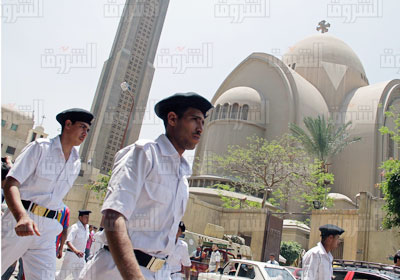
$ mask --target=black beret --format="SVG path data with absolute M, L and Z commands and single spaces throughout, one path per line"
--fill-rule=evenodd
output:
M 185 93 L 177 93 L 173 95 L 162 100 L 155 105 L 155 112 L 157 116 L 164 120 L 169 112 L 179 109 L 185 109 L 191 107 L 199 110 L 205 115 L 207 111 L 213 107 L 211 103 L 206 99 L 198 94 L 193 92 L 189 92 Z
M 64 125 L 66 120 L 77 121 L 84 122 L 90 125 L 94 117 L 94 115 L 88 111 L 83 109 L 77 108 L 74 108 L 63 111 L 56 116 L 56 120 L 63 126 Z
M 179 228 L 180 228 L 182 232 L 186 232 L 185 231 L 186 228 L 184 223 L 182 220 L 179 224 Z
M 340 235 L 345 232 L 343 229 L 335 225 L 329 224 L 325 224 L 327 225 L 320 226 L 319 229 L 321 232 L 321 236 L 323 237 L 331 235 Z
M 79 210 L 79 216 L 88 215 L 92 212 L 89 210 Z

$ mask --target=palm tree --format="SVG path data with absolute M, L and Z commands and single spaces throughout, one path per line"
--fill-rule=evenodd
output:
M 355 137 L 351 138 L 348 132 L 348 128 L 353 123 L 350 121 L 337 127 L 332 119 L 325 120 L 324 115 L 315 118 L 309 117 L 305 117 L 303 121 L 307 129 L 307 132 L 294 123 L 289 123 L 289 128 L 293 136 L 297 138 L 310 156 L 317 158 L 321 161 L 323 170 L 325 170 L 329 160 L 334 156 L 341 152 L 347 145 L 360 141 L 362 137 Z

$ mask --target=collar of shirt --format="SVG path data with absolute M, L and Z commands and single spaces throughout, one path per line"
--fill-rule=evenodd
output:
M 179 155 L 179 154 L 175 148 L 165 134 L 162 134 L 155 140 L 158 144 L 162 155 L 165 156 L 175 157 L 180 159 L 181 167 L 183 174 L 181 175 L 187 176 L 191 175 L 192 171 L 189 164 L 184 157 Z
M 62 148 L 61 141 L 61 135 L 58 135 L 52 139 L 53 141 L 51 148 L 52 151 L 59 150 L 63 158 L 65 158 L 65 156 Z M 79 155 L 77 149 L 74 147 L 73 147 L 70 155 L 71 161 L 74 161 L 78 159 L 79 157 Z M 68 160 L 70 160 L 69 158 Z
M 322 243 L 320 242 L 318 242 L 317 246 L 318 246 L 320 251 L 322 255 L 326 255 L 332 263 L 333 260 L 333 257 L 331 253 L 329 252 L 330 253 L 326 252 L 326 251 Z

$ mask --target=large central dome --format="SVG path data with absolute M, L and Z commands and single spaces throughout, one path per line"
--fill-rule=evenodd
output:
M 354 51 L 344 42 L 336 37 L 325 34 L 317 34 L 306 38 L 294 45 L 283 57 L 283 62 L 293 69 L 316 87 L 323 95 L 329 106 L 339 106 L 345 95 L 356 88 L 368 85 L 368 82 L 363 65 Z

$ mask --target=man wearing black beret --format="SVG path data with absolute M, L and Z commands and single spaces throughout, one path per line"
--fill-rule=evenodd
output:
M 74 279 L 78 279 L 80 271 L 83 269 L 85 262 L 84 255 L 85 257 L 85 250 L 87 241 L 89 238 L 89 214 L 92 212 L 88 210 L 80 210 L 79 212 L 78 221 L 72 225 L 68 232 L 68 235 L 66 241 L 67 247 L 67 251 L 63 260 L 62 266 L 60 270 L 56 276 L 56 280 L 66 279 L 71 273 Z
M 39 138 L 26 146 L 16 160 L 7 177 L 4 189 L 4 195 L 10 211 L 5 214 L 2 219 L 2 274 L 15 261 L 22 257 L 24 265 L 24 272 L 27 279 L 54 279 L 56 266 L 55 249 L 54 239 L 63 229 L 60 222 L 64 205 L 62 200 L 72 186 L 79 173 L 81 164 L 77 148 L 86 138 L 91 122 L 94 117 L 91 113 L 85 110 L 76 108 L 64 111 L 58 114 L 56 118 L 62 128 L 61 134 L 52 139 Z
M 207 111 L 212 108 L 211 103 L 196 93 L 179 93 L 165 99 L 156 104 L 155 109 L 156 115 L 163 120 L 166 132 L 158 137 L 155 141 L 141 140 L 119 151 L 116 155 L 107 193 L 102 208 L 104 220 L 104 229 L 107 244 L 104 248 L 99 250 L 95 257 L 86 264 L 80 279 L 152 279 L 169 280 L 171 272 L 165 264 L 166 258 L 173 253 L 179 224 L 185 211 L 189 193 L 187 177 L 191 174 L 191 169 L 188 163 L 182 156 L 185 150 L 193 150 L 200 140 Z
M 340 242 L 339 237 L 345 231 L 339 227 L 331 224 L 327 224 L 320 227 L 319 229 L 321 232 L 321 242 L 318 243 L 317 246 L 309 250 L 303 257 L 303 268 L 302 279 L 307 280 L 331 280 L 333 275 L 333 270 L 332 265 L 333 257 L 331 251 L 337 248 Z

